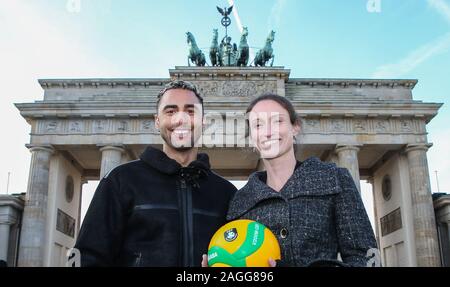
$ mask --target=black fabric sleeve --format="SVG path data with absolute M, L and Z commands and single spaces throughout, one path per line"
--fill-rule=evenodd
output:
M 341 193 L 336 197 L 335 210 L 336 228 L 340 253 L 343 262 L 350 266 L 366 267 L 369 259 L 367 256 L 369 250 L 373 248 L 378 248 L 373 231 L 359 192 L 357 189 L 353 179 L 348 170 L 343 168 L 339 168 L 338 177 L 341 187 Z
M 75 247 L 80 251 L 81 259 L 81 267 L 100 266 L 115 266 L 121 247 L 123 235 L 125 216 L 123 205 L 119 196 L 117 184 L 114 184 L 113 180 L 108 177 L 102 179 L 96 190 L 85 217 Z

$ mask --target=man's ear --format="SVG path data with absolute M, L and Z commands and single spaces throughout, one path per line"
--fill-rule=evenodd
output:
M 206 117 L 204 114 L 202 117 L 202 128 L 203 130 L 206 126 Z
M 160 128 L 160 121 L 158 115 L 155 114 L 154 119 L 155 117 L 155 123 L 154 121 L 155 125 L 155 127 L 158 131 Z

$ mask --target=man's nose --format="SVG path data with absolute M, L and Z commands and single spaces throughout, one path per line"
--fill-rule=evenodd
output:
M 190 118 L 188 114 L 184 112 L 177 112 L 173 118 L 173 122 L 175 126 L 179 126 L 187 124 L 190 122 Z

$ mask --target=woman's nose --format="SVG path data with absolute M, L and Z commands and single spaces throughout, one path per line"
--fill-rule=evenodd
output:
M 266 132 L 266 136 L 268 139 L 271 138 L 272 134 L 272 128 L 270 122 L 267 126 Z

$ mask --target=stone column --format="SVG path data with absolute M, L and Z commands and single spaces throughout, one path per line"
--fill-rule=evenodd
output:
M 440 266 L 440 256 L 438 239 L 430 183 L 426 153 L 431 144 L 408 144 L 405 150 L 407 155 L 409 168 L 410 186 L 411 193 L 414 227 L 417 264 L 419 267 L 426 266 Z
M 450 220 L 447 220 L 446 224 L 447 230 L 446 229 L 447 233 L 448 247 L 448 251 L 450 251 Z M 450 264 L 450 257 L 449 259 L 449 266 Z M 442 261 L 443 263 L 443 260 Z M 447 266 L 448 268 L 448 265 Z
M 83 188 L 84 184 L 88 183 L 88 182 L 82 175 L 80 183 L 79 196 L 78 209 L 78 213 L 76 231 L 76 236 L 78 236 L 80 228 L 81 228 L 81 211 L 83 195 Z
M 46 243 L 47 213 L 47 204 L 49 181 L 49 175 L 50 159 L 55 150 L 50 146 L 37 146 L 29 145 L 28 147 L 32 154 L 25 205 L 22 223 L 18 265 L 26 267 L 38 267 L 44 265 L 44 247 Z
M 122 155 L 125 151 L 123 147 L 119 145 L 109 145 L 105 146 L 101 146 L 100 150 L 102 154 L 101 168 L 100 175 L 100 179 L 104 177 L 107 173 L 117 166 L 121 164 L 122 160 Z
M 352 176 L 355 182 L 355 184 L 359 192 L 361 191 L 360 186 L 360 180 L 359 169 L 358 158 L 357 156 L 359 151 L 359 147 L 355 145 L 337 145 L 335 151 L 338 157 L 339 165 L 341 167 L 347 168 Z
M 336 164 L 338 167 L 339 165 L 339 159 L 336 153 L 335 154 L 335 150 L 333 150 L 333 152 L 332 150 L 326 160 L 328 162 L 330 162 Z
M 8 262 L 8 256 L 9 244 L 10 224 L 9 222 L 0 222 L 0 260 L 5 260 L 3 261 Z

